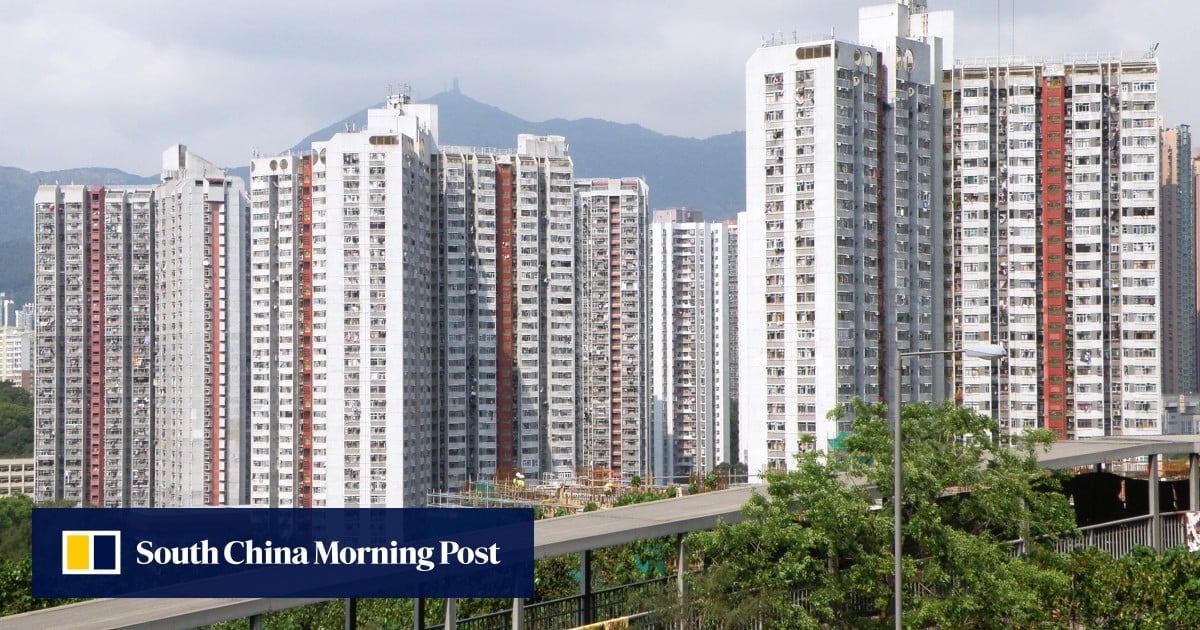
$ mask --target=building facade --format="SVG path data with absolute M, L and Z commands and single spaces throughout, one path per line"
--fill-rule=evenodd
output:
M 1193 435 L 1200 431 L 1200 394 L 1194 393 L 1182 394 L 1168 394 L 1163 396 L 1164 409 L 1162 434 L 1167 435 Z
M 686 483 L 690 477 L 711 472 L 718 463 L 732 463 L 738 454 L 731 435 L 731 416 L 736 405 L 736 227 L 723 223 L 705 223 L 699 212 L 682 209 L 655 211 L 650 225 L 648 294 L 650 339 L 649 364 L 651 406 L 648 468 L 652 482 Z
M 440 150 L 440 210 L 444 220 L 446 313 L 445 319 L 447 414 L 444 488 L 461 490 L 471 480 L 511 479 L 518 472 L 528 477 L 573 478 L 578 464 L 575 381 L 575 235 L 572 161 L 567 155 L 565 138 L 521 135 L 515 152 L 443 146 Z
M 153 223 L 156 212 L 154 187 L 120 188 L 42 185 L 35 196 L 35 296 L 34 428 L 36 475 L 35 501 L 71 501 L 103 507 L 150 507 L 155 505 L 153 370 L 155 356 L 153 338 Z
M 16 326 L 2 326 L 0 330 L 0 381 L 9 381 L 20 387 L 27 387 L 31 376 L 32 364 L 33 329 Z
M 35 464 L 33 458 L 2 458 L 0 462 L 0 498 L 17 494 L 22 494 L 33 497 L 35 493 Z
M 437 210 L 436 107 L 412 104 L 405 95 L 392 95 L 384 108 L 369 110 L 367 126 L 313 144 L 309 156 L 282 156 L 252 160 L 250 235 L 251 259 L 250 354 L 251 369 L 249 499 L 254 505 L 332 507 L 421 505 L 434 486 L 444 441 L 443 348 L 440 341 L 442 290 L 441 223 Z
M 1161 131 L 1161 191 L 1160 196 L 1161 236 L 1162 358 L 1162 387 L 1165 395 L 1197 391 L 1196 353 L 1197 349 L 1196 238 L 1196 204 L 1190 129 L 1187 124 Z
M 943 53 L 941 32 L 949 32 L 950 15 L 928 13 L 922 1 L 862 9 L 860 16 L 860 45 L 834 39 L 806 43 L 766 42 L 747 63 L 747 210 L 739 216 L 740 439 L 751 474 L 786 469 L 797 452 L 825 448 L 849 428 L 849 415 L 833 421 L 828 415 L 859 396 L 869 401 L 937 399 L 947 394 L 944 363 L 940 356 L 905 360 L 896 387 L 887 383 L 899 363 L 896 352 L 939 349 L 946 342 L 943 330 L 945 298 L 935 270 L 942 268 L 943 213 L 939 206 L 941 166 L 934 153 L 940 126 L 940 75 Z
M 577 180 L 575 184 L 577 239 L 577 312 L 579 384 L 577 417 L 582 424 L 577 448 L 581 450 L 581 466 L 590 476 L 607 475 L 617 479 L 631 480 L 635 476 L 646 477 L 648 460 L 649 391 L 648 367 L 649 329 L 645 287 L 647 275 L 646 242 L 648 231 L 648 188 L 642 179 L 630 178 Z
M 158 442 L 154 454 L 156 505 L 168 507 L 241 504 L 245 502 L 245 433 L 248 421 L 246 343 L 248 282 L 246 265 L 248 213 L 244 183 L 178 144 L 163 152 L 162 181 L 156 189 L 153 228 L 154 273 L 153 322 L 155 380 L 154 399 L 154 433 Z
M 946 79 L 949 180 L 953 182 L 947 201 L 954 213 L 954 341 L 961 346 L 984 342 L 1007 344 L 1009 361 L 995 367 L 975 358 L 962 361 L 956 374 L 964 404 L 996 418 L 1005 432 L 1037 427 L 1051 429 L 1062 438 L 1161 432 L 1161 309 L 1159 279 L 1159 140 L 1157 98 L 1157 63 L 1154 59 L 1105 57 L 1042 62 L 1019 58 L 959 63 Z
M 241 182 L 179 145 L 166 150 L 161 185 L 151 187 L 41 186 L 35 196 L 35 357 L 34 364 L 36 497 L 37 501 L 73 501 L 92 506 L 131 507 L 223 505 L 241 503 L 239 447 L 245 424 L 242 307 L 245 295 L 244 199 Z

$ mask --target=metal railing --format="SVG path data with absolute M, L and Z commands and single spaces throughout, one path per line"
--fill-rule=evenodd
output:
M 554 630 L 579 626 L 597 621 L 625 617 L 647 617 L 646 605 L 657 600 L 673 589 L 676 577 L 672 575 L 621 586 L 598 590 L 592 593 L 587 601 L 579 595 L 525 605 L 524 629 L 529 630 Z M 508 630 L 511 626 L 513 612 L 509 609 L 465 619 L 456 620 L 456 630 Z M 443 630 L 443 625 L 426 626 L 426 630 Z
M 1066 536 L 1054 543 L 1054 550 L 1065 553 L 1075 549 L 1093 547 L 1108 552 L 1115 558 L 1129 554 L 1137 546 L 1154 547 L 1152 531 L 1154 518 L 1151 514 L 1133 517 L 1080 528 L 1072 536 Z M 1185 534 L 1184 511 L 1162 512 L 1158 518 L 1160 548 L 1164 550 L 1185 545 Z M 1026 543 L 1022 540 L 1010 541 L 1010 555 L 1020 555 L 1026 551 Z
M 644 607 L 673 589 L 676 576 L 671 576 L 599 590 L 590 595 L 590 602 L 580 595 L 525 605 L 524 629 L 533 630 L 552 630 L 575 627 L 598 621 L 627 617 L 631 627 L 656 627 L 652 620 L 653 614 Z M 1056 551 L 1066 553 L 1076 549 L 1094 547 L 1118 557 L 1129 554 L 1137 546 L 1152 547 L 1152 515 L 1134 517 L 1080 528 L 1073 533 L 1055 542 L 1053 546 Z M 1185 545 L 1185 511 L 1164 512 L 1158 516 L 1161 549 L 1169 549 Z M 506 630 L 511 627 L 512 611 L 508 609 L 457 621 L 455 627 L 461 630 Z M 1016 556 L 1025 552 L 1026 544 L 1021 540 L 1008 542 L 1010 555 Z M 797 589 L 792 592 L 792 602 L 802 605 L 807 601 L 807 592 Z M 923 585 L 913 583 L 906 588 L 911 592 L 933 592 Z M 865 599 L 857 604 L 865 611 L 874 605 Z M 426 626 L 430 630 L 442 630 L 442 625 Z M 591 614 L 583 613 L 590 608 Z

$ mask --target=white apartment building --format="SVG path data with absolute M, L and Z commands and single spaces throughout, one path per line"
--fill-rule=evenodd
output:
M 954 343 L 1000 343 L 1008 346 L 1008 362 L 994 366 L 982 360 L 964 359 L 956 375 L 963 404 L 996 418 L 1004 432 L 1037 427 L 1053 429 L 1061 438 L 1157 434 L 1162 430 L 1159 261 L 1159 136 L 1156 59 L 1109 56 L 1044 61 L 1022 58 L 961 61 L 946 78 L 949 203 L 954 212 Z
M 646 304 L 648 195 L 646 183 L 639 178 L 579 180 L 575 181 L 578 289 L 576 318 L 579 338 L 578 363 L 580 371 L 578 417 L 582 425 L 577 446 L 581 451 L 582 467 L 592 476 L 605 475 L 629 481 L 635 476 L 647 477 L 648 469 L 649 382 L 648 365 L 649 333 Z
M 948 394 L 942 357 L 905 360 L 896 389 L 888 386 L 899 352 L 943 349 L 945 298 L 941 282 L 944 211 L 940 206 L 941 166 L 934 149 L 940 137 L 940 82 L 944 53 L 943 35 L 949 35 L 953 19 L 950 13 L 929 13 L 921 0 L 860 10 L 860 44 L 834 39 L 804 43 L 767 41 L 747 62 L 747 210 L 739 216 L 739 393 L 740 445 L 751 474 L 786 469 L 799 451 L 824 448 L 850 428 L 848 415 L 835 423 L 828 415 L 857 397 L 872 401 L 940 399 Z
M 243 182 L 178 144 L 163 152 L 162 182 L 156 187 L 153 238 L 155 283 L 153 299 L 155 370 L 154 412 L 156 505 L 167 507 L 244 504 L 245 429 L 248 417 L 246 368 L 247 228 L 248 212 Z
M 154 355 L 152 246 L 156 190 L 152 187 L 116 188 L 47 185 L 39 187 L 35 197 L 35 276 L 34 457 L 36 466 L 35 501 L 71 501 L 102 507 L 150 507 L 156 505 L 152 449 L 156 449 L 152 386 Z
M 327 437 L 323 423 L 318 434 L 314 420 L 315 389 L 314 266 L 313 155 L 255 159 L 251 161 L 250 204 L 250 325 L 248 329 L 250 348 L 249 502 L 254 505 L 312 507 L 317 499 L 313 491 L 320 488 L 320 500 L 324 499 L 325 462 L 317 463 L 312 453 L 322 449 Z
M 650 269 L 647 290 L 649 295 L 651 411 L 648 466 L 652 482 L 686 483 L 691 475 L 704 475 L 720 463 L 731 462 L 738 455 L 731 441 L 730 415 L 736 402 L 736 286 L 736 226 L 723 223 L 705 223 L 700 212 L 680 209 L 655 211 L 650 227 L 649 252 Z
M 462 490 L 470 480 L 511 479 L 517 471 L 528 477 L 572 478 L 578 463 L 575 414 L 575 242 L 573 168 L 563 137 L 520 135 L 517 150 L 505 151 L 446 146 L 439 149 L 440 179 L 445 248 L 446 419 L 445 478 L 439 487 Z
M 406 95 L 390 95 L 385 108 L 370 110 L 366 127 L 314 143 L 309 158 L 283 156 L 253 160 L 251 190 L 251 355 L 250 502 L 257 505 L 332 507 L 378 506 L 397 507 L 423 504 L 435 481 L 444 417 L 440 307 L 442 281 L 436 182 L 436 107 L 411 103 Z
M 35 495 L 35 464 L 33 458 L 0 458 L 0 498 L 12 495 L 21 494 L 31 497 Z
M 93 506 L 130 507 L 223 505 L 243 502 L 241 453 L 246 416 L 244 389 L 245 209 L 241 180 L 228 177 L 214 165 L 177 144 L 165 151 L 161 184 L 135 187 L 41 186 L 35 197 L 35 358 L 34 362 L 36 497 L 37 501 L 74 501 Z
M 25 376 L 32 368 L 33 329 L 15 326 L 2 326 L 0 330 L 0 381 L 8 381 L 22 387 Z

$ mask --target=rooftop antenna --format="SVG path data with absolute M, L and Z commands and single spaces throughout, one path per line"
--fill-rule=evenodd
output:
M 1161 43 L 1157 42 L 1153 44 L 1153 45 L 1146 54 L 1146 58 L 1150 59 L 1155 57 L 1160 44 Z

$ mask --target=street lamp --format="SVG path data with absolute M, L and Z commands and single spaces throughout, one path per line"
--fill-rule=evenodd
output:
M 897 630 L 902 630 L 902 573 L 901 448 L 900 395 L 900 372 L 904 359 L 925 356 L 964 354 L 968 357 L 988 360 L 994 363 L 1008 354 L 1004 346 L 997 344 L 980 344 L 967 347 L 944 350 L 898 352 L 896 362 L 890 379 L 888 411 L 893 429 L 894 453 L 893 467 L 894 551 L 894 604 L 895 626 Z

